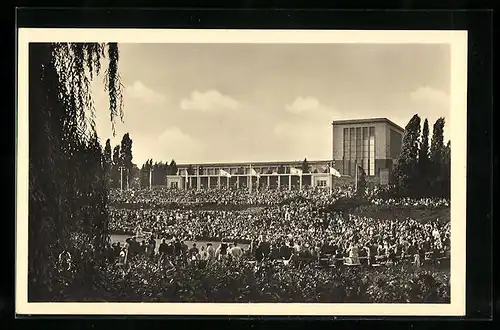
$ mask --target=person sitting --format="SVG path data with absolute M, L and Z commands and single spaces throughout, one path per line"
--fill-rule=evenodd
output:
M 334 267 L 338 267 L 342 265 L 343 265 L 344 257 L 340 250 L 336 250 L 334 255 L 333 258 L 333 265 Z

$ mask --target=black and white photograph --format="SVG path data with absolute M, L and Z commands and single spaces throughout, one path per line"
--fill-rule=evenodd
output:
M 465 311 L 465 255 L 467 35 L 465 31 L 395 31 L 117 30 L 19 29 L 16 260 L 16 304 L 19 314 L 95 314 L 378 315 L 463 315 Z

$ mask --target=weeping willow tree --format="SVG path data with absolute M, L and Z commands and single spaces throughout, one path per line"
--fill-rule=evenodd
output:
M 60 275 L 57 266 L 58 255 L 63 251 L 70 251 L 76 268 L 72 279 L 73 287 L 86 290 L 95 282 L 104 261 L 104 252 L 108 235 L 107 212 L 106 207 L 105 162 L 100 144 L 96 134 L 95 113 L 91 92 L 91 82 L 104 73 L 104 88 L 109 97 L 109 114 L 113 132 L 116 118 L 123 119 L 122 104 L 122 87 L 118 70 L 119 53 L 117 44 L 79 43 L 31 43 L 29 50 L 29 230 L 28 297 L 30 301 L 41 301 L 54 300 L 61 292 Z M 100 69 L 104 59 L 107 63 L 107 69 Z

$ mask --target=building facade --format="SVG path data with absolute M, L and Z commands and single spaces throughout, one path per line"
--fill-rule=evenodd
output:
M 166 177 L 166 185 L 168 188 L 191 189 L 216 188 L 240 188 L 257 189 L 261 188 L 274 189 L 299 189 L 306 186 L 323 187 L 327 188 L 334 185 L 332 177 L 329 171 L 332 161 L 308 161 L 308 169 L 300 175 L 292 173 L 292 168 L 298 169 L 302 169 L 303 161 L 277 162 L 231 163 L 178 164 L 178 175 L 170 175 Z
M 305 186 L 331 188 L 337 185 L 353 183 L 356 173 L 356 167 L 358 163 L 365 171 L 367 182 L 375 184 L 387 184 L 389 174 L 401 150 L 404 129 L 386 118 L 376 118 L 372 119 L 333 121 L 332 126 L 332 160 L 308 161 L 308 168 L 301 175 L 297 175 L 291 168 L 302 169 L 303 161 L 274 162 L 230 163 L 191 164 L 178 164 L 178 175 L 170 175 L 166 177 L 165 183 L 168 188 L 187 189 L 219 188 L 278 189 L 300 189 Z M 334 168 L 343 176 L 339 177 L 333 176 L 330 172 L 330 167 Z
M 334 161 L 334 166 L 341 174 L 354 177 L 357 163 L 364 169 L 365 173 L 368 177 L 378 177 L 383 172 L 390 172 L 401 150 L 404 129 L 386 118 L 376 118 L 372 119 L 350 120 L 341 120 L 332 122 L 332 132 L 333 148 L 332 157 Z

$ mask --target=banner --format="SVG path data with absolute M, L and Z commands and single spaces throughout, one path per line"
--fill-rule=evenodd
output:
M 231 178 L 231 175 L 227 172 L 221 169 L 219 171 L 219 175 L 222 176 L 226 177 Z
M 302 170 L 294 168 L 295 167 L 291 167 L 290 170 L 290 174 L 295 175 L 302 175 Z
M 341 177 L 341 176 L 340 172 L 335 169 L 336 168 L 330 167 L 329 170 L 330 174 L 334 175 L 336 177 Z

